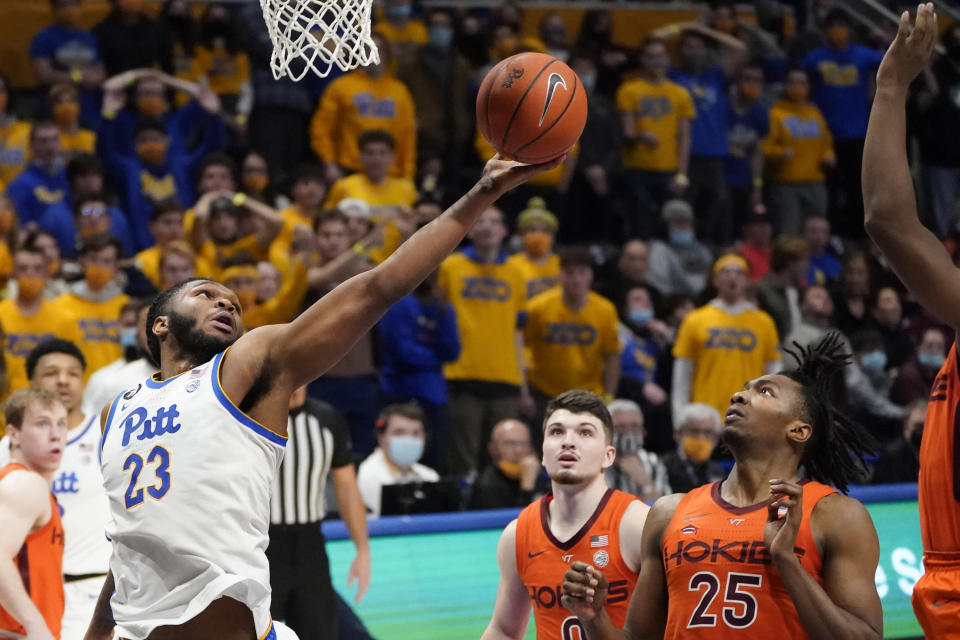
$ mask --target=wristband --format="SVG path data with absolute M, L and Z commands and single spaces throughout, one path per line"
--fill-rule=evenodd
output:
M 352 247 L 352 251 L 357 255 L 363 257 L 367 257 L 367 251 L 361 243 L 357 241 Z
M 602 398 L 605 404 L 609 404 L 613 402 L 614 401 L 614 397 L 613 395 L 608 393 L 603 393 Z
M 70 71 L 69 76 L 72 82 L 78 84 L 82 81 L 83 77 L 82 70 L 75 68 Z
M 243 206 L 247 198 L 246 194 L 242 193 L 236 193 L 232 200 L 233 205 L 239 207 Z
M 759 177 L 757 177 L 752 180 L 753 187 L 759 189 L 763 187 L 764 183 L 763 179 Z
M 680 187 L 685 187 L 689 185 L 689 177 L 682 173 L 677 173 L 675 176 L 675 181 Z

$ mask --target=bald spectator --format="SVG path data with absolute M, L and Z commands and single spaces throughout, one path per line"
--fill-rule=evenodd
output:
M 654 303 L 654 307 L 658 308 L 663 295 L 650 281 L 650 252 L 647 243 L 641 240 L 634 239 L 628 241 L 624 244 L 619 256 L 616 270 L 598 289 L 607 299 L 619 301 L 624 299 L 627 292 L 632 288 L 638 286 L 644 286 L 649 289 Z
M 530 504 L 537 495 L 546 493 L 547 487 L 538 455 L 533 451 L 529 429 L 526 424 L 517 419 L 507 419 L 497 423 L 493 429 L 488 447 L 491 463 L 482 471 L 474 485 L 469 509 L 488 509 L 522 507 Z
M 615 463 L 606 471 L 608 486 L 634 495 L 650 503 L 662 496 L 672 493 L 667 474 L 666 468 L 657 455 L 643 448 L 646 434 L 643 414 L 638 404 L 628 399 L 617 399 L 607 405 L 613 420 L 613 444 L 617 451 Z

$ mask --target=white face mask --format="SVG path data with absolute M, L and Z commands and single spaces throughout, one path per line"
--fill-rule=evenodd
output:
M 398 436 L 391 436 L 388 441 L 388 456 L 392 462 L 398 466 L 406 468 L 417 462 L 422 456 L 424 448 L 424 440 L 416 436 Z

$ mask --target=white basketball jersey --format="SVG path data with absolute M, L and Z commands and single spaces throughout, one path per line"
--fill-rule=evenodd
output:
M 110 544 L 104 534 L 109 517 L 109 509 L 97 456 L 97 451 L 100 435 L 98 415 L 87 415 L 75 431 L 68 434 L 68 439 L 59 467 L 52 480 L 52 490 L 62 510 L 62 520 L 65 533 L 65 545 L 63 561 L 63 573 L 67 575 L 107 573 L 111 549 Z M 0 441 L 0 468 L 9 462 L 9 436 Z
M 228 399 L 219 384 L 219 368 L 225 352 L 196 368 L 158 383 L 153 377 L 116 398 L 111 407 L 101 443 L 102 469 L 112 520 L 106 531 L 114 546 L 110 564 L 117 588 L 110 602 L 119 637 L 142 640 L 157 626 L 182 624 L 200 613 L 213 601 L 226 595 L 245 604 L 251 609 L 258 637 L 271 629 L 269 568 L 265 552 L 268 542 L 271 486 L 281 464 L 286 439 L 247 417 Z

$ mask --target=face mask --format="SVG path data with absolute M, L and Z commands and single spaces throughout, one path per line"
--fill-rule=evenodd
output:
M 531 231 L 523 235 L 523 244 L 526 253 L 532 257 L 537 258 L 545 254 L 551 249 L 553 241 L 553 237 L 548 233 L 541 231 Z
M 42 294 L 46 284 L 46 280 L 38 276 L 21 276 L 17 278 L 17 284 L 19 295 L 22 299 L 30 301 L 35 300 Z
M 785 94 L 790 101 L 798 102 L 802 102 L 806 100 L 810 91 L 807 86 L 797 85 L 790 85 L 785 88 Z
M 412 5 L 394 5 L 385 7 L 384 12 L 387 18 L 402 19 L 409 18 L 412 14 Z
M 644 326 L 652 319 L 654 315 L 652 310 L 648 309 L 635 309 L 630 311 L 628 315 L 630 320 L 637 325 Z
M 849 29 L 845 25 L 835 24 L 826 29 L 826 36 L 829 43 L 836 47 L 840 47 L 846 44 L 849 37 Z
M 162 165 L 166 158 L 166 153 L 167 145 L 162 142 L 143 142 L 136 145 L 136 151 L 145 164 L 153 166 Z
M 876 373 L 882 372 L 885 368 L 887 363 L 887 357 L 885 352 L 881 350 L 874 350 L 862 356 L 861 361 L 862 367 L 869 372 Z
M 517 481 L 522 476 L 523 466 L 519 463 L 515 463 L 504 461 L 500 461 L 497 466 L 506 477 Z
M 137 109 L 144 115 L 155 118 L 164 114 L 167 109 L 167 104 L 165 98 L 158 96 L 145 96 L 137 99 L 136 102 Z
M 267 176 L 263 175 L 250 175 L 243 178 L 244 186 L 248 192 L 255 193 L 260 193 L 264 191 L 268 185 L 269 180 Z
M 138 330 L 135 326 L 121 329 L 120 334 L 120 343 L 123 348 L 133 347 L 137 347 L 137 334 Z
M 925 369 L 938 370 L 942 367 L 945 360 L 944 356 L 936 353 L 920 352 L 918 355 L 918 359 L 920 363 Z
M 52 112 L 53 118 L 60 127 L 69 127 L 75 124 L 80 112 L 80 107 L 78 103 L 74 102 L 62 102 L 53 107 Z
M 594 90 L 596 83 L 596 75 L 584 75 L 579 78 L 585 90 L 589 92 Z
M 242 310 L 245 312 L 256 306 L 256 301 L 257 293 L 255 289 L 240 289 L 235 291 Z
M 638 451 L 643 448 L 644 441 L 644 437 L 642 433 L 633 431 L 616 433 L 613 438 L 613 445 L 617 451 L 617 455 L 634 455 Z
M 13 227 L 15 217 L 13 211 L 9 210 L 0 210 L 0 235 L 6 235 Z
M 702 463 L 709 459 L 714 447 L 712 439 L 696 436 L 684 436 L 681 441 L 681 445 L 685 454 L 688 459 L 697 464 Z
M 60 8 L 55 11 L 55 16 L 57 21 L 65 26 L 72 27 L 76 26 L 79 22 L 80 18 L 80 7 L 76 5 L 69 6 Z
M 142 0 L 118 0 L 118 7 L 121 11 L 129 13 L 135 13 L 140 11 L 142 7 Z
M 757 99 L 761 93 L 761 88 L 759 85 L 752 83 L 743 83 L 739 85 L 740 91 L 744 98 L 751 100 Z
M 669 238 L 671 243 L 681 246 L 688 246 L 693 244 L 694 240 L 694 232 L 689 230 L 683 230 L 681 231 L 673 231 L 669 232 Z
M 47 268 L 49 276 L 53 277 L 59 273 L 61 266 L 61 260 L 56 260 L 48 264 Z
M 390 460 L 396 465 L 404 468 L 409 467 L 420 459 L 422 455 L 424 447 L 424 440 L 415 436 L 393 436 L 389 438 L 388 447 L 388 452 Z
M 113 269 L 99 265 L 87 265 L 84 270 L 85 279 L 91 289 L 98 290 L 102 288 L 111 281 L 115 273 Z
M 430 44 L 438 48 L 445 49 L 449 47 L 452 41 L 454 35 L 453 30 L 447 27 L 431 27 L 428 31 L 428 37 Z

